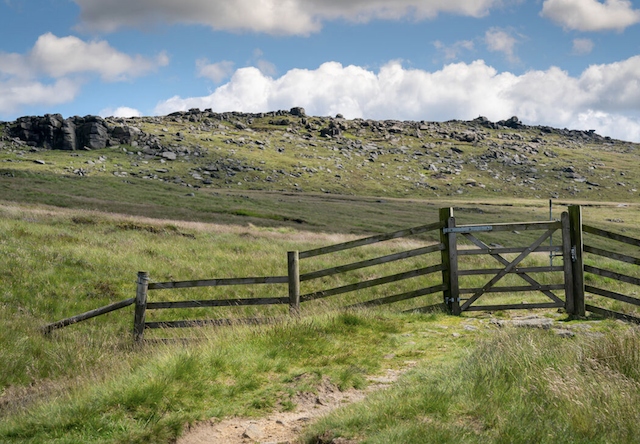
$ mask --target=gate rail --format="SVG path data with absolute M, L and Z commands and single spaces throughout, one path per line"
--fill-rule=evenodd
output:
M 640 247 L 640 240 L 583 224 L 581 206 L 570 206 L 559 221 L 470 225 L 456 225 L 452 207 L 439 209 L 439 222 L 301 252 L 293 251 L 287 253 L 287 276 L 250 277 L 167 282 L 149 282 L 149 273 L 138 272 L 136 297 L 119 302 L 44 326 L 45 333 L 135 304 L 134 323 L 134 339 L 141 342 L 146 328 L 177 328 L 210 325 L 257 324 L 274 321 L 268 318 L 190 320 L 146 322 L 146 311 L 183 308 L 289 305 L 289 315 L 297 315 L 303 303 L 386 284 L 440 273 L 441 280 L 427 284 L 421 278 L 417 289 L 352 304 L 346 307 L 368 307 L 394 303 L 442 292 L 444 306 L 453 314 L 458 315 L 464 311 L 524 309 L 564 307 L 569 314 L 583 317 L 586 311 L 633 321 L 640 323 L 640 317 L 585 303 L 585 293 L 640 307 L 640 298 L 592 285 L 585 285 L 585 274 L 598 276 L 631 285 L 640 286 L 640 278 L 590 264 L 584 264 L 584 255 L 603 257 L 610 261 L 640 266 L 640 258 L 620 252 L 609 251 L 596 245 L 584 245 L 583 234 L 633 247 Z M 301 262 L 307 259 L 383 242 L 436 231 L 439 235 L 439 243 L 329 268 L 300 273 Z M 288 294 L 274 297 L 194 300 L 161 302 L 148 301 L 148 292 L 158 290 L 203 287 L 234 286 L 232 285 L 287 285 Z M 337 287 L 313 291 L 301 294 L 301 284 L 326 277 L 412 258 L 424 257 L 439 253 L 439 261 L 434 265 L 424 264 L 410 270 Z M 477 237 L 484 233 L 533 231 L 544 231 L 527 246 L 508 247 L 489 245 Z M 543 293 L 550 301 L 513 304 L 500 304 L 474 305 L 483 295 L 494 293 L 517 293 L 522 292 Z M 496 260 L 498 267 L 461 269 L 459 263 L 462 258 L 484 255 Z M 562 265 L 522 265 L 523 261 L 533 253 L 550 253 L 551 257 L 562 257 Z M 484 285 L 460 287 L 461 277 L 493 275 Z M 562 274 L 562 283 L 541 283 L 531 275 L 541 273 Z M 525 282 L 521 285 L 496 286 L 505 276 L 516 276 Z M 561 231 L 561 244 L 546 243 L 556 231 Z M 471 244 L 463 248 L 459 245 L 461 238 Z M 557 295 L 558 291 L 564 291 L 564 298 Z M 512 260 L 504 255 L 518 255 Z

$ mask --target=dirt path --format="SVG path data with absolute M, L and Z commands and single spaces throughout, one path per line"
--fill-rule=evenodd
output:
M 385 375 L 381 376 L 368 378 L 370 383 L 365 390 L 350 389 L 342 392 L 333 384 L 326 379 L 318 386 L 316 393 L 298 393 L 295 400 L 296 408 L 289 412 L 276 412 L 264 418 L 231 418 L 220 421 L 213 419 L 196 424 L 185 431 L 184 435 L 177 440 L 177 444 L 211 444 L 215 443 L 234 444 L 290 444 L 297 443 L 305 426 L 316 420 L 320 417 L 346 404 L 363 400 L 368 393 L 385 388 L 394 383 L 402 373 L 416 364 L 412 361 L 407 361 L 403 370 L 387 370 Z M 333 440 L 334 444 L 348 444 L 352 442 L 344 439 Z

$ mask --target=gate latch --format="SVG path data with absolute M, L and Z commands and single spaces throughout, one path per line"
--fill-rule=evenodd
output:
M 570 252 L 571 250 L 571 260 L 572 262 L 576 262 L 577 260 L 577 251 L 575 246 L 572 246 Z

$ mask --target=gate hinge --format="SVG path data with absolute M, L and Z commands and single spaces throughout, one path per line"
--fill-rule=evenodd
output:
M 461 299 L 459 298 L 445 298 L 445 303 L 447 303 L 447 304 L 456 302 L 459 303 L 461 302 Z
M 577 260 L 577 251 L 576 246 L 572 246 L 570 251 L 571 253 L 571 260 L 572 262 L 576 262 Z

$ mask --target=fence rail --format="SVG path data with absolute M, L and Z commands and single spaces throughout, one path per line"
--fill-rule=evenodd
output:
M 563 307 L 572 315 L 583 316 L 588 311 L 601 315 L 640 322 L 640 318 L 585 302 L 585 293 L 640 307 L 640 299 L 614 291 L 585 284 L 585 273 L 632 285 L 640 285 L 640 278 L 623 273 L 584 263 L 585 254 L 632 265 L 640 265 L 640 259 L 621 251 L 610 251 L 599 246 L 584 244 L 584 234 L 634 247 L 640 247 L 640 240 L 582 223 L 582 209 L 578 206 L 570 206 L 559 221 L 544 221 L 467 225 L 457 225 L 451 208 L 440 209 L 438 222 L 301 252 L 291 251 L 287 253 L 287 276 L 230 278 L 150 283 L 148 272 L 138 272 L 136 297 L 119 302 L 47 325 L 42 328 L 44 333 L 130 306 L 134 304 L 134 340 L 141 341 L 146 329 L 245 324 L 255 325 L 274 321 L 274 317 L 226 319 L 162 321 L 146 322 L 146 310 L 282 305 L 289 305 L 289 315 L 298 315 L 302 303 L 440 273 L 440 281 L 416 289 L 351 304 L 346 307 L 369 307 L 395 303 L 441 293 L 444 303 L 440 304 L 454 314 L 467 311 L 552 308 Z M 440 242 L 434 244 L 324 269 L 300 273 L 300 262 L 307 259 L 426 233 L 438 230 Z M 287 296 L 176 301 L 148 301 L 148 291 L 184 289 L 202 287 L 243 286 L 249 285 L 287 285 Z M 350 284 L 301 294 L 301 284 L 336 275 L 423 256 L 438 254 L 439 259 L 436 264 Z M 530 245 L 504 246 L 488 245 L 479 238 L 485 233 L 533 231 L 544 231 Z M 485 294 L 536 292 L 548 297 L 548 301 L 498 304 L 483 300 Z M 460 262 L 483 254 L 497 263 L 498 268 L 482 268 L 460 269 Z M 562 258 L 562 265 L 524 265 L 525 258 L 537 253 L 548 253 L 551 258 Z M 492 276 L 483 286 L 460 286 L 461 278 Z M 523 281 L 521 285 L 496 285 L 506 276 L 513 276 Z M 531 275 L 556 276 L 562 282 L 542 283 Z M 557 230 L 561 233 L 559 246 L 550 239 Z M 462 245 L 461 240 L 465 240 L 472 245 Z M 563 299 L 554 292 L 564 292 Z M 417 279 L 419 286 L 427 281 Z

